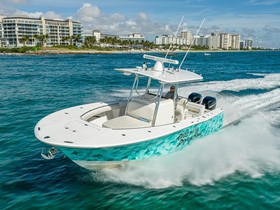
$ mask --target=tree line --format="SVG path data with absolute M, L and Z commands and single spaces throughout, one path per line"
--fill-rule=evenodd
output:
M 116 46 L 133 47 L 137 46 L 140 48 L 152 48 L 154 47 L 154 43 L 146 40 L 140 40 L 142 41 L 136 40 L 122 40 L 116 37 L 107 37 L 101 38 L 98 43 L 95 36 L 88 36 L 83 39 L 85 40 L 82 40 L 81 35 L 73 35 L 71 36 L 62 37 L 61 39 L 64 43 L 63 46 L 67 45 L 74 46 L 78 46 L 86 48 L 90 48 L 102 44 L 108 44 L 112 46 Z M 32 37 L 30 37 L 25 35 L 21 37 L 19 41 L 25 46 L 29 43 L 33 41 L 37 43 L 37 45 L 42 47 L 46 45 L 49 38 L 50 38 L 48 34 L 36 34 Z
M 40 47 L 45 46 L 45 43 L 46 45 L 48 38 L 49 40 L 49 35 L 47 34 L 36 34 L 32 37 L 30 37 L 25 35 L 21 37 L 19 41 L 21 42 L 25 47 L 28 42 L 35 41 L 37 42 L 37 45 L 42 46 Z M 74 35 L 70 36 L 62 37 L 62 41 L 67 42 L 68 42 L 69 45 L 73 45 L 74 42 L 79 42 L 81 39 L 81 35 Z
M 155 45 L 154 43 L 146 40 L 140 40 L 142 41 L 136 40 L 130 40 L 132 39 L 123 40 L 116 37 L 110 37 L 104 36 L 106 37 L 102 38 L 97 42 L 96 37 L 94 36 L 86 36 L 84 40 L 83 45 L 88 48 L 100 45 L 101 44 L 109 44 L 111 47 L 116 46 L 121 46 L 130 48 L 135 47 L 144 48 L 148 48 L 150 49 L 154 47 Z

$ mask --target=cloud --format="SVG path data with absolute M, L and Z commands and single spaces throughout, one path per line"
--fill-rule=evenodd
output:
M 146 14 L 142 12 L 141 11 L 138 15 L 138 16 L 141 20 L 146 21 L 148 20 L 148 18 Z
M 35 12 L 31 13 L 24 11 L 18 10 L 12 15 L 19 16 L 23 16 L 35 18 L 38 18 L 44 14 L 41 12 Z
M 126 20 L 126 24 L 130 26 L 137 26 L 137 23 L 136 22 L 132 20 L 128 20 L 127 22 Z
M 267 6 L 271 5 L 274 5 L 280 3 L 280 1 L 278 0 L 250 0 L 249 3 L 253 5 L 269 5 Z
M 8 2 L 17 4 L 21 4 L 28 3 L 28 0 L 5 0 Z
M 256 31 L 254 29 L 250 28 L 242 28 L 242 35 L 245 37 L 253 37 L 255 35 Z
M 273 27 L 269 25 L 265 25 L 263 28 L 263 31 L 266 33 L 280 33 L 280 28 Z
M 92 5 L 88 3 L 84 3 L 82 7 L 78 10 L 76 16 L 80 21 L 87 22 L 93 21 L 100 16 L 100 12 L 101 13 L 98 7 L 96 6 L 92 6 Z
M 219 27 L 215 25 L 213 25 L 209 27 L 202 27 L 199 34 L 206 35 L 210 35 L 208 34 L 222 32 L 224 31 Z M 190 25 L 189 30 L 191 30 L 193 34 L 196 34 L 197 29 L 198 31 L 198 26 L 191 26 Z
M 164 12 L 168 9 L 170 10 L 178 6 L 177 0 L 171 5 L 158 5 L 158 2 L 154 1 L 145 6 L 145 11 L 143 12 L 143 3 L 130 1 L 128 7 L 127 2 L 122 1 L 117 3 L 114 1 L 109 3 L 109 1 L 98 2 L 98 6 L 90 3 L 86 3 L 82 4 L 75 1 L 61 1 L 50 11 L 46 10 L 48 5 L 54 5 L 55 0 L 49 0 L 45 2 L 26 0 L 0 0 L 1 4 L 0 11 L 0 15 L 10 16 L 17 15 L 36 17 L 44 16 L 48 18 L 65 19 L 70 17 L 75 20 L 81 21 L 85 33 L 90 33 L 94 30 L 100 30 L 102 33 L 120 35 L 125 35 L 136 32 L 140 33 L 150 40 L 154 40 L 155 35 L 170 34 L 175 34 L 182 14 L 181 8 L 176 10 L 176 14 Z M 242 5 L 249 6 L 244 14 L 244 8 L 238 7 L 238 12 L 233 10 L 227 11 L 221 11 L 220 6 L 216 4 L 210 6 L 206 0 L 187 0 L 185 1 L 198 2 L 196 5 L 189 5 L 193 8 L 186 14 L 185 9 L 183 12 L 186 16 L 188 27 L 184 22 L 181 29 L 191 30 L 194 34 L 201 22 L 202 17 L 208 17 L 201 29 L 200 34 L 205 35 L 215 32 L 226 32 L 234 34 L 241 34 L 241 39 L 248 37 L 252 37 L 260 43 L 262 39 L 270 39 L 279 46 L 279 29 L 280 21 L 279 10 L 276 4 L 280 2 L 280 0 L 249 0 Z M 157 14 L 153 11 L 149 9 L 151 4 L 159 6 L 160 14 Z M 37 8 L 42 7 L 41 10 L 32 8 L 32 4 Z M 222 6 L 223 10 L 227 9 L 226 4 Z M 266 43 L 267 40 L 263 40 L 262 43 Z M 204 7 L 198 9 L 196 6 Z M 211 9 L 216 7 L 217 10 Z M 262 7 L 261 11 L 257 10 Z M 267 7 L 267 10 L 262 9 Z
M 43 12 L 43 16 L 48 19 L 63 19 L 63 17 L 59 14 L 56 13 L 52 11 L 48 11 L 44 13 Z
M 83 25 L 85 33 L 90 33 L 94 30 L 100 30 L 101 32 L 106 34 L 125 35 L 136 32 L 139 32 L 145 35 L 159 35 L 165 33 L 172 33 L 177 29 L 167 26 L 164 22 L 163 24 L 155 21 L 151 20 L 146 13 L 140 12 L 133 18 L 128 18 L 123 15 L 118 13 L 108 14 L 104 13 L 96 6 L 86 3 L 79 9 L 77 11 L 74 19 L 81 21 Z
M 56 13 L 52 11 L 48 11 L 44 13 L 42 12 L 34 12 L 32 13 L 24 11 L 18 10 L 14 12 L 13 15 L 18 16 L 23 16 L 35 18 L 40 18 L 38 17 L 44 16 L 45 18 L 52 19 L 63 19 L 61 15 Z
M 270 25 L 265 25 L 262 29 L 258 34 L 259 35 L 255 38 L 258 42 L 257 43 L 261 46 L 269 47 L 274 48 L 279 48 L 279 42 L 280 28 L 278 27 L 273 27 Z
M 92 6 L 91 4 L 87 3 L 85 3 L 81 8 L 77 10 L 76 14 L 74 17 L 74 19 L 81 21 L 83 25 L 85 33 L 90 33 L 94 30 L 101 30 L 102 33 L 105 33 L 114 32 L 121 23 L 125 20 L 123 16 L 121 14 L 115 13 L 111 15 L 107 15 L 102 13 L 100 9 L 96 6 Z M 128 19 L 127 24 L 128 25 L 133 25 L 133 21 Z

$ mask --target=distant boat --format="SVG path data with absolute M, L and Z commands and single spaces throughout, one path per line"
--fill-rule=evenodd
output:
M 204 53 L 205 56 L 210 56 L 212 54 L 208 53 Z

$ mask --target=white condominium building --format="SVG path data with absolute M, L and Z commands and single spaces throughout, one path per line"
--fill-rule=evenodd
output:
M 241 39 L 240 41 L 240 35 L 238 34 L 236 35 L 230 35 L 232 36 L 231 49 L 238 49 L 239 51 L 240 47 L 240 43 Z
M 181 32 L 181 38 L 187 41 L 186 42 L 185 44 L 187 45 L 190 45 L 192 41 L 193 35 L 192 37 L 192 33 L 193 32 L 184 30 L 182 31 Z
M 177 45 L 188 45 L 189 42 L 187 38 L 178 37 L 173 35 L 163 35 L 161 36 L 156 36 L 155 39 L 155 44 L 158 45 L 170 45 L 168 44 Z
M 231 35 L 228 33 L 221 33 L 219 34 L 220 38 L 220 48 L 223 49 L 227 50 L 230 49 L 231 43 Z
M 250 39 L 246 39 L 244 44 L 244 48 L 247 49 L 252 49 L 252 45 L 253 41 Z
M 46 19 L 43 17 L 38 18 L 20 17 L 5 17 L 0 19 L 0 37 L 2 46 L 11 47 L 19 47 L 24 45 L 31 46 L 35 46 L 38 42 L 35 35 L 47 35 L 48 37 L 45 44 L 46 46 L 63 45 L 69 45 L 70 41 L 66 38 L 75 35 L 82 35 L 82 26 L 80 22 L 71 20 L 71 19 L 66 20 L 50 19 Z M 24 43 L 20 40 L 24 37 L 28 37 L 30 39 Z M 2 30 L 2 36 L 1 34 Z
M 2 16 L 0 16 L 0 46 L 1 48 L 4 43 L 3 44 L 2 39 L 4 36 L 4 31 L 3 27 L 2 20 L 4 17 Z
M 168 35 L 156 36 L 155 39 L 155 44 L 158 45 L 166 45 L 170 44 L 185 45 L 190 45 L 193 41 L 193 45 L 204 47 L 205 47 L 211 50 L 218 49 L 223 49 L 227 50 L 231 49 L 238 50 L 240 49 L 240 35 L 238 34 L 234 35 L 227 33 L 211 33 L 211 35 L 201 36 L 195 36 L 193 37 L 191 32 L 189 31 L 182 31 L 180 36 L 177 37 L 172 35 Z
M 234 35 L 227 33 L 221 33 L 220 35 L 219 33 L 220 39 L 220 48 L 223 49 L 228 49 L 226 50 L 230 49 L 239 50 L 240 48 L 240 35 L 238 34 Z
M 125 40 L 136 41 L 140 42 L 145 40 L 145 38 L 142 34 L 138 33 L 131 33 L 133 34 L 129 34 L 126 36 L 122 36 L 118 37 L 121 38 L 119 39 L 123 41 Z

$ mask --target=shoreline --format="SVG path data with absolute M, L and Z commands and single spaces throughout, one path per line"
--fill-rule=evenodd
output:
M 110 51 L 102 50 L 80 50 L 60 49 L 42 49 L 44 50 L 34 51 L 30 51 L 23 53 L 0 53 L 0 55 L 49 55 L 70 54 L 132 54 L 151 53 L 167 53 L 167 50 L 149 50 L 151 51 L 143 50 L 114 50 Z M 255 52 L 260 51 L 258 52 L 276 51 L 280 51 L 278 50 L 191 50 L 188 52 L 193 53 L 225 53 L 230 52 L 228 53 L 235 52 Z M 186 53 L 186 51 L 180 50 L 176 50 L 174 51 L 169 52 L 171 53 Z

